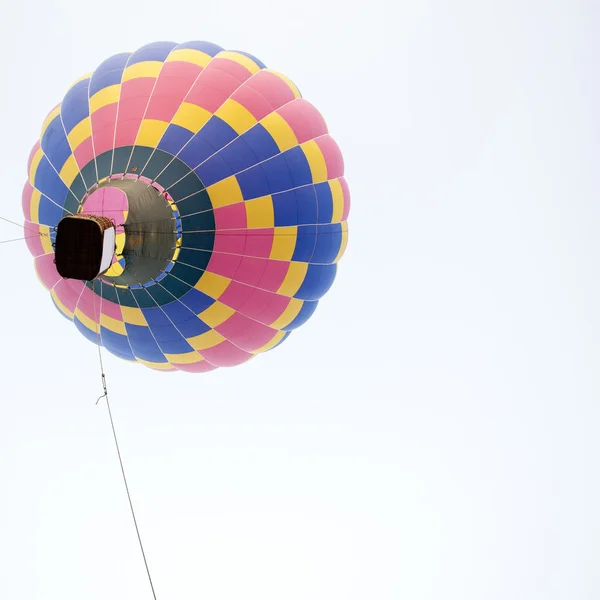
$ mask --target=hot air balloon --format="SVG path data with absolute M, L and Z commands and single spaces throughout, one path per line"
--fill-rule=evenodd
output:
M 333 282 L 347 243 L 350 202 L 342 155 L 319 111 L 303 97 L 292 81 L 245 52 L 225 50 L 215 44 L 197 41 L 184 43 L 158 42 L 108 58 L 92 73 L 78 79 L 44 121 L 39 140 L 31 151 L 23 194 L 24 225 L 40 234 L 26 239 L 38 276 L 58 310 L 88 339 L 118 357 L 164 371 L 204 372 L 242 363 L 281 344 L 293 330 L 306 323 Z

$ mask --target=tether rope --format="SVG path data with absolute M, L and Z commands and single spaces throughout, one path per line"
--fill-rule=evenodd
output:
M 97 399 L 96 404 L 103 398 L 105 398 L 114 440 L 120 465 L 122 475 L 128 499 L 139 544 L 149 582 L 154 600 L 158 600 L 156 594 L 145 552 L 134 508 L 128 484 L 123 462 L 110 404 L 102 355 L 100 335 L 97 326 L 99 365 L 100 365 L 101 379 L 104 394 Z M 94 302 L 94 314 L 97 319 L 94 284 L 92 282 L 92 290 Z

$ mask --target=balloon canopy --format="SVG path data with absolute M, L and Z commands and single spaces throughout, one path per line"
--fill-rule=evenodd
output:
M 59 311 L 88 339 L 119 357 L 156 369 L 201 372 L 239 364 L 278 345 L 309 318 L 332 284 L 347 241 L 347 219 L 350 203 L 342 156 L 321 115 L 290 80 L 243 51 L 226 51 L 211 42 L 158 42 L 106 59 L 95 71 L 77 80 L 43 123 L 40 139 L 31 152 L 23 195 L 25 226 L 41 234 L 26 238 L 39 277 Z

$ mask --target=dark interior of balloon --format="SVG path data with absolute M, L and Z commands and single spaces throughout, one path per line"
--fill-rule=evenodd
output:
M 124 179 L 106 182 L 97 187 L 100 191 L 110 189 L 117 190 L 126 197 L 128 215 L 125 223 L 121 225 L 126 239 L 121 253 L 125 260 L 124 269 L 120 275 L 110 275 L 110 281 L 115 284 L 129 286 L 153 280 L 166 270 L 172 258 L 176 245 L 176 225 L 174 213 L 165 197 L 157 190 L 142 181 Z M 116 224 L 105 215 L 83 214 L 65 216 L 58 224 L 55 245 L 55 261 L 57 270 L 62 278 L 90 281 L 106 273 L 112 264 L 116 248 Z M 114 211 L 109 199 L 105 198 L 106 205 L 103 209 L 110 213 Z
M 55 260 L 57 271 L 63 278 L 90 281 L 96 278 L 110 267 L 114 256 L 116 232 L 113 224 L 108 218 L 83 215 L 74 215 L 63 218 L 58 224 L 55 245 Z

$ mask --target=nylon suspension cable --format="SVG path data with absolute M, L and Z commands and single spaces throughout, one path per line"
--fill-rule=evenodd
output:
M 16 226 L 26 230 L 27 231 L 35 232 L 38 235 L 42 236 L 46 236 L 49 234 L 41 232 L 40 232 L 26 226 L 17 222 L 11 220 L 4 217 L 0 216 L 0 220 L 4 221 L 8 223 Z
M 113 417 L 110 404 L 105 372 L 102 355 L 101 342 L 98 324 L 98 319 L 96 311 L 96 307 L 94 283 L 92 283 L 92 289 L 94 305 L 94 314 L 97 319 L 98 351 L 102 388 L 103 386 L 103 393 L 96 402 L 96 406 L 104 397 L 107 406 L 111 428 L 119 461 L 121 471 L 138 540 L 147 575 L 154 600 L 158 600 L 156 594 L 142 540 L 131 495 L 125 471 Z
M 11 239 L 5 240 L 0 241 L 0 244 L 10 243 L 12 242 L 21 241 L 38 237 L 37 235 L 34 235 L 30 236 L 26 236 L 24 237 Z

